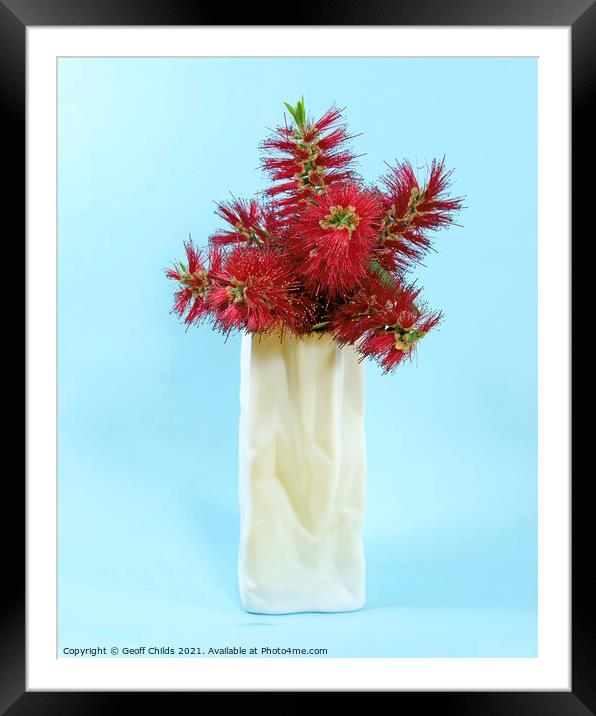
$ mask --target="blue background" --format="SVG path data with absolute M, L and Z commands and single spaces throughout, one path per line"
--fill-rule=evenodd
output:
M 196 59 L 60 59 L 59 73 L 59 647 L 112 646 L 281 646 L 327 648 L 329 656 L 459 657 L 535 656 L 537 647 L 537 357 L 536 353 L 537 269 L 537 66 L 533 59 Z M 263 187 L 257 144 L 282 119 L 283 104 L 305 94 L 307 108 L 319 116 L 332 101 L 344 107 L 358 154 L 361 174 L 371 181 L 385 171 L 385 160 L 408 158 L 420 165 L 445 154 L 448 166 L 456 168 L 454 192 L 466 196 L 461 225 L 436 235 L 438 248 L 417 272 L 430 303 L 445 310 L 444 324 L 421 343 L 418 360 L 390 377 L 367 365 L 367 606 L 356 614 L 247 615 L 240 606 L 236 587 L 237 523 L 237 427 L 239 412 L 239 336 L 227 340 L 205 328 L 186 331 L 169 312 L 173 287 L 163 273 L 189 233 L 201 244 L 218 226 L 213 202 L 234 195 L 249 196 Z

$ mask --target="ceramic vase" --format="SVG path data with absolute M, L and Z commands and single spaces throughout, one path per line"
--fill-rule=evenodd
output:
M 243 335 L 241 349 L 239 457 L 240 542 L 238 565 L 239 590 L 243 607 L 250 612 L 274 614 L 311 611 L 324 612 L 352 611 L 362 607 L 365 600 L 365 569 L 362 536 L 365 501 L 366 462 L 364 420 L 364 367 L 353 348 L 340 346 L 326 334 L 298 337 L 287 334 Z

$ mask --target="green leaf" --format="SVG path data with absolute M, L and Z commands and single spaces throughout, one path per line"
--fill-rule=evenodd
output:
M 298 115 L 299 117 L 300 127 L 304 127 L 306 123 L 306 115 L 304 101 L 304 95 L 301 99 L 297 104 Z
M 297 103 L 295 107 L 286 102 L 283 103 L 292 116 L 296 124 L 299 129 L 303 129 L 306 124 L 306 114 L 304 100 L 304 95 Z
M 299 124 L 297 107 L 296 109 L 286 102 L 284 102 L 284 104 L 294 119 L 294 120 L 298 126 Z

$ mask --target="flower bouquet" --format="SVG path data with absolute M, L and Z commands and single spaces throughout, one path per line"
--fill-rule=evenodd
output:
M 241 537 L 238 569 L 241 599 L 246 609 L 257 612 L 338 611 L 357 609 L 364 603 L 364 564 L 361 535 L 364 510 L 365 451 L 364 434 L 364 377 L 362 359 L 371 357 L 387 373 L 412 357 L 421 339 L 440 322 L 441 313 L 427 307 L 415 282 L 408 280 L 409 272 L 432 247 L 432 233 L 452 223 L 463 199 L 447 195 L 451 175 L 442 161 L 432 160 L 422 181 L 410 162 L 395 163 L 377 184 L 366 184 L 356 171 L 351 139 L 339 110 L 333 107 L 315 121 L 307 115 L 303 98 L 293 106 L 286 104 L 291 119 L 262 142 L 262 167 L 273 183 L 264 193 L 251 200 L 234 199 L 218 204 L 216 212 L 227 226 L 210 237 L 207 249 L 198 249 L 190 238 L 185 245 L 186 258 L 167 270 L 168 277 L 177 283 L 173 310 L 188 326 L 208 321 L 226 336 L 236 329 L 243 332 L 241 355 L 240 476 Z

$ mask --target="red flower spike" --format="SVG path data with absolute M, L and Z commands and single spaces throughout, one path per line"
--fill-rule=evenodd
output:
M 375 248 L 373 257 L 384 270 L 393 276 L 398 277 L 402 275 L 414 264 L 420 261 L 424 255 L 424 250 L 420 247 L 401 241 L 397 242 L 379 241 L 379 245 Z
M 286 258 L 278 252 L 238 246 L 225 258 L 221 267 L 213 277 L 214 285 L 208 296 L 208 304 L 215 313 L 215 326 L 225 333 L 242 328 L 251 333 L 269 331 L 284 326 L 297 333 L 302 333 L 308 329 L 312 319 L 312 308 L 306 298 L 300 293 L 298 283 Z
M 425 305 L 418 301 L 421 290 L 413 284 L 407 285 L 396 283 L 392 286 L 387 286 L 377 277 L 369 277 L 365 284 L 353 298 L 337 309 L 332 320 L 331 328 L 337 341 L 342 345 L 349 343 L 354 344 L 363 355 L 375 358 L 387 372 L 397 367 L 403 359 L 411 357 L 418 343 L 441 319 L 441 313 L 430 312 Z
M 271 137 L 263 142 L 262 149 L 272 154 L 263 158 L 262 166 L 274 182 L 283 182 L 270 188 L 267 193 L 271 196 L 287 195 L 281 200 L 286 216 L 296 211 L 300 203 L 312 196 L 319 196 L 325 193 L 329 186 L 340 181 L 345 181 L 353 177 L 349 167 L 355 156 L 346 146 L 349 138 L 345 127 L 337 124 L 341 118 L 341 112 L 332 106 L 318 121 L 307 123 L 302 105 L 302 116 L 292 113 L 296 122 L 291 128 L 286 126 L 277 128 Z M 297 115 L 301 119 L 299 124 L 296 119 Z
M 341 345 L 350 344 L 355 344 L 370 331 L 381 326 L 383 319 L 379 317 L 380 313 L 395 300 L 395 288 L 384 285 L 377 275 L 369 275 L 355 294 L 346 302 L 338 306 L 332 314 L 331 321 L 331 329 L 336 339 Z
M 210 240 L 213 245 L 224 245 L 245 244 L 251 246 L 263 246 L 270 243 L 274 238 L 279 229 L 276 210 L 269 206 L 262 206 L 255 200 L 246 201 L 241 199 L 235 199 L 231 202 L 222 202 L 217 205 L 216 214 L 222 218 L 231 226 L 233 230 L 223 230 L 211 236 Z
M 379 206 L 374 194 L 353 184 L 343 184 L 331 186 L 326 194 L 307 204 L 294 226 L 288 249 L 307 287 L 315 294 L 321 293 L 330 300 L 351 293 L 367 273 L 378 227 Z
M 174 304 L 171 311 L 180 317 L 184 317 L 184 322 L 189 325 L 198 323 L 208 314 L 210 310 L 206 300 L 211 288 L 211 278 L 213 269 L 217 269 L 221 260 L 218 252 L 214 251 L 209 252 L 210 269 L 205 262 L 202 254 L 195 247 L 191 239 L 184 243 L 187 261 L 186 265 L 181 262 L 174 268 L 165 269 L 167 277 L 178 282 L 181 287 L 174 293 Z
M 433 160 L 431 166 L 428 180 L 417 207 L 418 218 L 417 225 L 421 228 L 438 228 L 453 223 L 453 214 L 461 209 L 464 198 L 447 198 L 446 192 L 450 184 L 450 180 L 453 170 L 446 171 L 444 167 L 444 159 L 440 162 Z
M 387 191 L 380 196 L 383 206 L 382 228 L 379 237 L 380 247 L 393 255 L 395 266 L 406 268 L 412 263 L 418 261 L 430 247 L 431 242 L 423 233 L 428 230 L 436 230 L 453 222 L 453 214 L 461 208 L 462 198 L 448 199 L 445 195 L 452 171 L 445 171 L 444 162 L 432 161 L 426 184 L 421 188 L 410 162 L 398 163 L 382 181 Z
M 393 324 L 389 324 L 383 329 L 379 328 L 367 334 L 359 348 L 363 355 L 375 358 L 386 372 L 392 371 L 405 359 L 411 360 L 419 341 L 434 327 L 440 322 L 442 316 L 441 312 L 428 312 L 426 308 L 418 306 L 418 316 L 414 318 L 414 313 L 410 314 L 410 324 L 407 328 L 398 320 Z M 400 317 L 404 319 L 404 313 Z

